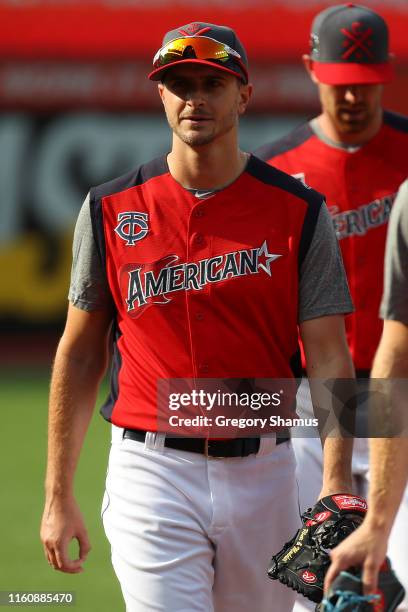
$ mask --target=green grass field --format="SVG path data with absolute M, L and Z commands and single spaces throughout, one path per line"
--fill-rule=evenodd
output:
M 103 495 L 110 436 L 110 426 L 102 418 L 96 409 L 82 454 L 76 480 L 76 495 L 87 525 L 92 547 L 82 574 L 68 575 L 51 569 L 45 559 L 39 536 L 39 527 L 43 506 L 43 486 L 46 456 L 47 404 L 49 371 L 42 369 L 19 372 L 13 370 L 3 371 L 0 375 L 1 439 L 1 496 L 0 591 L 74 591 L 76 596 L 76 605 L 62 607 L 77 612 L 124 611 L 119 585 L 110 564 L 110 548 L 105 536 L 100 518 L 100 506 Z M 47 610 L 60 610 L 62 606 L 46 605 Z M 45 607 L 31 604 L 29 608 L 42 609 Z M 101 390 L 101 398 L 106 394 L 106 387 Z

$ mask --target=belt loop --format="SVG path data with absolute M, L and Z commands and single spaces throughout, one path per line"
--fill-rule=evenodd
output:
M 258 451 L 258 456 L 267 455 L 271 453 L 275 450 L 276 444 L 276 434 L 272 434 L 269 436 L 261 436 L 260 441 L 260 447 Z
M 125 430 L 121 427 L 115 426 L 117 425 L 112 424 L 111 427 L 111 442 L 114 443 L 118 443 L 122 441 L 124 433 Z
M 146 432 L 144 447 L 146 451 L 147 450 L 163 451 L 165 444 L 165 437 L 166 437 L 164 433 L 154 432 Z

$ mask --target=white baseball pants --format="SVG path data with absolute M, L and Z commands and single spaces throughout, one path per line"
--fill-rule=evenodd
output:
M 111 545 L 113 566 L 120 583 L 128 612 L 291 612 L 295 599 L 295 592 L 266 577 L 266 569 L 271 555 L 293 536 L 300 524 L 295 476 L 295 461 L 291 443 L 276 444 L 273 438 L 263 439 L 258 454 L 246 457 L 219 459 L 164 447 L 164 436 L 148 433 L 144 443 L 122 438 L 123 429 L 114 427 L 102 513 L 105 530 Z

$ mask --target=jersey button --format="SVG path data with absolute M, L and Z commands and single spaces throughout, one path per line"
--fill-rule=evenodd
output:
M 201 245 L 203 243 L 204 239 L 203 235 L 201 234 L 196 234 L 195 239 L 194 237 L 194 242 Z
M 194 215 L 196 218 L 200 218 L 204 216 L 204 210 L 201 208 L 196 208 L 195 212 L 194 210 Z
M 209 369 L 209 365 L 205 363 L 206 364 L 201 364 L 199 367 L 199 371 L 202 373 L 208 373 Z
M 196 315 L 196 320 L 200 321 L 204 320 L 204 313 L 200 312 L 197 312 Z

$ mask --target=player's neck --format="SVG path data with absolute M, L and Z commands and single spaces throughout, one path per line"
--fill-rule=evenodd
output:
M 186 188 L 203 189 L 220 189 L 233 182 L 243 171 L 249 155 L 239 150 L 237 142 L 232 143 L 212 143 L 195 148 L 182 143 L 175 139 L 172 150 L 167 159 L 170 172 L 174 179 Z
M 382 124 L 382 110 L 380 109 L 377 115 L 364 130 L 353 133 L 346 133 L 339 130 L 327 113 L 323 113 L 317 118 L 319 126 L 325 136 L 330 140 L 341 145 L 356 146 L 360 146 L 370 141 L 380 131 Z

